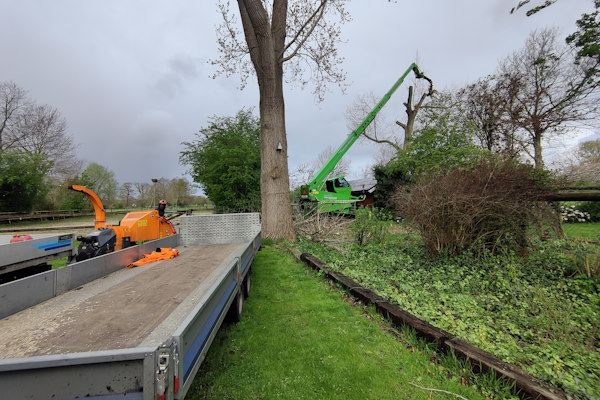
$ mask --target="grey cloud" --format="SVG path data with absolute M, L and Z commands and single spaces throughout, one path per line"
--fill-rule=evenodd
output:
M 258 107 L 259 100 L 256 80 L 250 79 L 247 90 L 239 92 L 239 77 L 209 79 L 215 71 L 205 60 L 218 58 L 215 28 L 221 22 L 215 8 L 202 2 L 179 2 L 103 0 L 62 0 L 56 1 L 21 0 L 3 2 L 0 17 L 0 80 L 13 80 L 29 92 L 36 101 L 57 107 L 66 119 L 70 132 L 81 145 L 78 157 L 110 167 L 119 181 L 146 181 L 153 177 L 178 177 L 187 169 L 177 163 L 181 142 L 193 140 L 195 132 L 213 115 L 233 115 L 242 107 Z M 560 23 L 565 34 L 574 30 L 574 21 L 582 12 L 592 10 L 591 0 L 564 0 L 532 18 L 508 15 L 511 0 L 471 1 L 422 0 L 418 2 L 354 1 L 346 4 L 354 20 L 341 28 L 347 44 L 340 47 L 350 87 L 345 96 L 333 87 L 324 103 L 316 104 L 310 90 L 305 91 L 286 85 L 286 126 L 288 134 L 290 170 L 313 159 L 328 146 L 337 148 L 349 133 L 344 115 L 346 108 L 358 94 L 372 91 L 378 96 L 383 95 L 398 76 L 415 58 L 417 51 L 422 58 L 422 66 L 440 89 L 462 85 L 494 71 L 497 61 L 523 45 L 528 33 L 537 27 Z M 359 173 L 365 163 L 374 162 L 374 151 L 360 142 L 347 155 Z M 399 91 L 396 95 L 401 105 L 390 103 L 385 107 L 397 120 L 406 93 Z
M 200 60 L 184 55 L 177 55 L 167 61 L 168 71 L 162 74 L 157 81 L 155 86 L 158 91 L 169 98 L 173 98 L 185 90 L 188 84 L 198 78 L 200 74 Z

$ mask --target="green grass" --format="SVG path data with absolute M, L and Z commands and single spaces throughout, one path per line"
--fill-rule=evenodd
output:
M 362 308 L 354 307 L 344 300 L 345 294 L 338 289 L 331 290 L 330 284 L 314 272 L 296 261 L 289 254 L 271 247 L 267 247 L 258 253 L 253 265 L 253 283 L 252 292 L 245 305 L 242 321 L 237 324 L 225 324 L 219 332 L 185 399 L 429 399 L 429 391 L 415 388 L 410 383 L 425 387 L 446 390 L 474 400 L 484 397 L 472 387 L 461 385 L 459 376 L 450 376 L 446 368 L 431 361 L 432 352 L 408 347 L 388 332 L 385 324 Z M 436 393 L 434 397 L 439 399 L 455 397 Z
M 579 238 L 591 240 L 600 240 L 600 222 L 590 222 L 586 223 L 567 223 L 563 224 L 563 228 L 566 238 Z
M 467 253 L 459 256 L 430 259 L 420 237 L 416 235 L 389 235 L 384 243 L 361 246 L 349 246 L 342 254 L 332 249 L 300 239 L 300 249 L 311 253 L 327 263 L 328 267 L 341 272 L 420 318 L 454 334 L 510 363 L 515 364 L 537 377 L 553 384 L 578 398 L 597 399 L 600 394 L 600 375 L 597 368 L 600 363 L 598 348 L 600 317 L 600 291 L 598 247 L 580 241 L 554 240 L 534 243 L 527 257 L 511 253 L 478 257 Z M 593 273 L 588 277 L 583 260 Z

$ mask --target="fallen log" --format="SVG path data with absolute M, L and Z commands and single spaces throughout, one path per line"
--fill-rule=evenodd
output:
M 543 200 L 550 201 L 600 201 L 600 190 L 560 190 L 555 192 L 552 192 L 542 197 Z

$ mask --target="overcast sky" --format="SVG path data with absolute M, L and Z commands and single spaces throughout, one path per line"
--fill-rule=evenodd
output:
M 243 107 L 253 107 L 258 114 L 258 85 L 251 79 L 246 89 L 240 92 L 238 77 L 211 79 L 216 69 L 207 61 L 217 57 L 215 26 L 220 22 L 215 3 L 211 1 L 101 0 L 0 0 L 0 81 L 13 81 L 28 91 L 32 99 L 58 108 L 67 121 L 69 132 L 79 144 L 79 157 L 87 162 L 96 162 L 114 171 L 119 182 L 150 180 L 155 177 L 182 177 L 187 169 L 178 162 L 182 141 L 190 141 L 211 115 L 233 115 Z M 528 34 L 536 28 L 556 26 L 563 37 L 575 31 L 575 21 L 581 14 L 593 10 L 593 0 L 562 0 L 535 16 L 526 17 L 523 10 L 514 16 L 508 13 L 518 0 L 421 0 L 417 1 L 353 0 L 346 6 L 353 20 L 342 28 L 344 43 L 341 48 L 349 86 L 344 95 L 334 86 L 323 103 L 317 103 L 309 90 L 286 86 L 285 93 L 290 172 L 302 163 L 311 161 L 328 146 L 337 148 L 349 133 L 345 117 L 346 109 L 359 94 L 372 92 L 380 98 L 416 58 L 438 89 L 457 88 L 493 72 L 499 61 L 523 46 Z M 376 148 L 360 142 L 348 154 L 352 167 L 351 178 L 359 178 L 366 167 L 374 162 Z M 398 94 L 385 110 L 398 120 L 403 112 L 404 94 Z

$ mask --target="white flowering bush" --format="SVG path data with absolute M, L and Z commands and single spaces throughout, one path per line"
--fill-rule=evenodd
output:
M 569 206 L 561 206 L 561 214 L 563 222 L 572 223 L 578 223 L 589 222 L 591 221 L 591 217 L 589 213 L 578 210 L 573 204 Z

